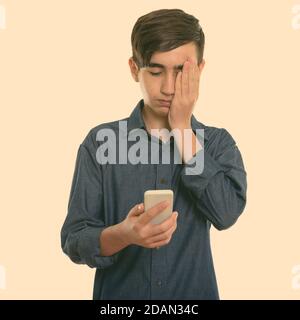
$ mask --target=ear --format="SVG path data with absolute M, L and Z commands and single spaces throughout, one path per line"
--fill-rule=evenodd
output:
M 199 66 L 200 73 L 201 73 L 205 65 L 205 61 L 203 58 L 201 63 L 199 63 L 198 68 Z
M 128 62 L 130 67 L 130 69 L 133 79 L 137 82 L 139 82 L 138 75 L 138 71 L 139 73 L 138 67 L 134 61 L 132 57 L 130 57 Z

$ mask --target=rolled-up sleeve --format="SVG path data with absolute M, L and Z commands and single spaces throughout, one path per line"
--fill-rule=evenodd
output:
M 103 217 L 103 194 L 101 168 L 96 159 L 95 150 L 88 145 L 82 143 L 79 147 L 77 155 L 69 200 L 67 215 L 61 230 L 61 244 L 63 252 L 68 255 L 73 262 L 80 264 L 85 264 L 93 268 L 105 268 L 112 265 L 118 259 L 119 252 L 111 256 L 101 256 L 100 239 L 101 232 L 106 228 Z M 90 136 L 88 136 L 85 141 L 90 141 Z
M 246 204 L 246 194 L 247 186 L 246 173 L 241 154 L 234 140 L 227 130 L 222 128 L 219 134 L 215 139 L 217 144 L 213 151 L 214 156 L 203 147 L 199 152 L 203 152 L 204 164 L 203 170 L 201 174 L 185 174 L 185 170 L 182 171 L 181 176 L 182 182 L 184 186 L 188 191 L 194 201 L 196 206 L 203 215 L 219 230 L 227 229 L 234 224 L 244 209 Z M 192 159 L 184 165 L 190 168 Z

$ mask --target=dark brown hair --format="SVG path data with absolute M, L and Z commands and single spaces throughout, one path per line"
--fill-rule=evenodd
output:
M 171 50 L 193 41 L 196 45 L 197 51 L 198 64 L 202 61 L 205 41 L 205 37 L 198 19 L 180 9 L 159 9 L 151 12 L 138 18 L 133 28 L 131 36 L 132 54 L 133 59 L 139 68 L 147 66 L 154 52 L 158 51 L 163 52 Z

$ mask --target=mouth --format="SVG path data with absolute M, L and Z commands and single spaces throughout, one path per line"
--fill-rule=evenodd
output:
M 164 100 L 158 99 L 159 104 L 162 106 L 166 107 L 170 107 L 171 103 L 171 100 Z

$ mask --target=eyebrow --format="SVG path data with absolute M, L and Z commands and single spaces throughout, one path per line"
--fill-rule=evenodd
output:
M 153 62 L 151 62 L 146 66 L 149 67 L 155 67 L 165 69 L 165 66 L 161 64 Z M 175 65 L 173 68 L 173 69 L 178 70 L 182 70 L 183 66 L 183 64 L 178 64 L 180 65 Z

